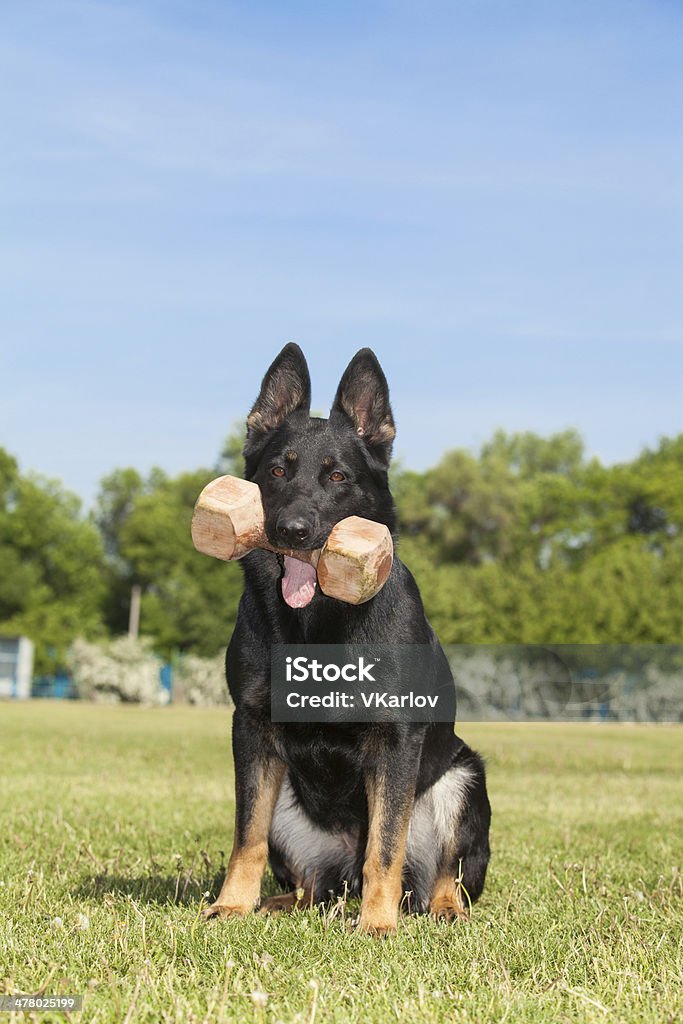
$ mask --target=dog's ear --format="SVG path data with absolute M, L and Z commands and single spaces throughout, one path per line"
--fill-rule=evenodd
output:
M 247 419 L 248 437 L 264 434 L 280 426 L 291 413 L 301 410 L 309 411 L 311 398 L 311 382 L 306 360 L 299 346 L 290 342 L 282 350 L 268 369 L 263 379 L 259 395 Z
M 332 408 L 332 412 L 340 412 L 350 419 L 357 433 L 380 460 L 387 465 L 390 461 L 392 444 L 395 436 L 395 426 L 390 405 L 388 384 L 379 362 L 371 349 L 365 348 L 356 353 L 342 376 Z

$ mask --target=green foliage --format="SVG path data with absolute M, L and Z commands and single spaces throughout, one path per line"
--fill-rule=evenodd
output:
M 242 422 L 237 422 L 225 439 L 217 467 L 217 473 L 222 475 L 243 476 L 244 468 L 243 448 L 244 444 L 244 427 Z
M 226 645 L 234 624 L 241 587 L 241 572 L 238 566 L 211 559 L 196 552 L 191 543 L 190 528 L 193 506 L 201 490 L 215 475 L 214 470 L 202 469 L 171 478 L 156 468 L 145 481 L 131 469 L 118 471 L 105 479 L 97 507 L 96 520 L 107 541 L 111 578 L 120 603 L 110 605 L 108 625 L 113 631 L 124 628 L 123 615 L 127 615 L 130 587 L 135 583 L 143 587 L 141 631 L 154 639 L 157 651 L 168 658 L 175 652 L 191 650 L 200 655 L 212 655 Z
M 416 575 L 430 619 L 443 643 L 679 642 L 683 628 L 683 437 L 663 440 L 655 451 L 646 451 L 631 463 L 607 467 L 585 457 L 581 440 L 572 430 L 544 439 L 530 433 L 507 435 L 499 431 L 477 457 L 465 451 L 449 451 L 435 467 L 422 474 L 400 470 L 393 481 L 402 533 L 401 555 Z
M 0 448 L 0 633 L 11 635 L 27 634 L 36 644 L 36 671 L 40 674 L 54 671 L 64 666 L 69 645 L 77 635 L 93 637 L 103 633 L 102 609 L 105 593 L 103 545 L 95 526 L 81 518 L 79 499 L 54 481 L 31 475 L 22 475 L 15 460 Z
M 447 452 L 435 467 L 420 473 L 395 465 L 391 477 L 401 528 L 400 552 L 421 586 L 427 613 L 443 643 L 678 642 L 683 631 L 683 436 L 664 440 L 629 463 L 607 467 L 587 457 L 580 437 L 572 430 L 543 438 L 531 433 L 507 434 L 499 430 L 477 455 L 461 449 Z M 134 468 L 117 469 L 103 480 L 91 520 L 81 518 L 78 500 L 55 483 L 20 474 L 15 461 L 0 449 L 0 631 L 26 633 L 38 643 L 38 671 L 61 667 L 67 647 L 76 635 L 119 634 L 127 629 L 131 587 L 138 583 L 143 589 L 141 629 L 165 658 L 184 651 L 210 657 L 224 648 L 232 630 L 242 585 L 240 567 L 198 555 L 190 541 L 192 507 L 202 487 L 217 473 L 241 474 L 243 431 L 237 428 L 226 438 L 217 466 L 170 477 L 157 468 L 144 477 Z

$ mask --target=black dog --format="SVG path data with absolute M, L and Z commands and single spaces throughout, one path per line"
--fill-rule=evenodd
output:
M 382 591 L 367 603 L 353 606 L 328 598 L 316 588 L 314 570 L 300 561 L 259 550 L 244 558 L 245 588 L 226 662 L 229 689 L 234 702 L 233 743 L 236 783 L 236 816 L 234 846 L 220 896 L 204 913 L 206 917 L 249 914 L 256 906 L 267 858 L 279 883 L 293 892 L 263 902 L 266 912 L 327 900 L 331 893 L 363 894 L 359 927 L 376 935 L 394 931 L 403 895 L 409 909 L 445 917 L 467 916 L 468 905 L 482 894 L 488 862 L 490 809 L 482 760 L 454 734 L 453 724 L 274 724 L 270 714 L 271 643 L 374 643 L 431 645 L 435 659 L 446 659 L 426 618 L 416 582 L 398 558 Z M 319 549 L 335 523 L 352 514 L 385 523 L 395 536 L 396 517 L 386 478 L 395 431 L 386 379 L 371 350 L 360 350 L 343 374 L 329 419 L 310 418 L 310 377 L 302 351 L 290 343 L 270 366 L 247 422 L 245 475 L 261 488 L 268 540 L 279 548 Z

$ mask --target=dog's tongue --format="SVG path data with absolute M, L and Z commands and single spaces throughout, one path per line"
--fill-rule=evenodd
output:
M 284 576 L 282 580 L 282 592 L 284 600 L 291 608 L 303 608 L 312 600 L 316 587 L 316 570 L 312 565 L 284 555 Z

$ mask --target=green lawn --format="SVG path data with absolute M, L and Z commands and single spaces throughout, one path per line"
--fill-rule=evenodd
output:
M 82 1021 L 298 1021 L 302 1022 L 477 1021 L 676 1021 L 681 1019 L 683 732 L 679 728 L 582 725 L 463 725 L 461 734 L 487 757 L 494 818 L 489 884 L 469 924 L 448 925 L 425 919 L 402 919 L 397 937 L 379 942 L 347 929 L 358 905 L 280 917 L 204 924 L 197 919 L 203 894 L 215 892 L 232 825 L 232 789 L 227 709 L 148 709 L 34 702 L 26 705 L 1 703 L 2 782 L 0 800 L 0 992 L 86 993 Z

